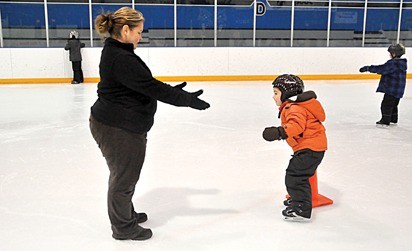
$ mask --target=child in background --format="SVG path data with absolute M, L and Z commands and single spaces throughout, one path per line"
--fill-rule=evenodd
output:
M 406 80 L 407 60 L 400 57 L 405 54 L 405 47 L 401 44 L 395 44 L 388 47 L 388 51 L 391 59 L 382 65 L 376 65 L 364 66 L 358 71 L 363 72 L 368 71 L 372 73 L 376 73 L 381 75 L 380 81 L 376 92 L 382 92 L 384 95 L 381 105 L 381 113 L 382 115 L 380 120 L 376 122 L 376 125 L 380 127 L 389 127 L 390 123 L 398 123 L 398 105 L 400 100 L 403 96 L 405 90 Z
M 284 74 L 276 78 L 272 84 L 274 93 L 273 99 L 279 108 L 279 116 L 281 119 L 281 126 L 265 128 L 263 132 L 263 138 L 268 141 L 280 140 L 283 139 L 290 145 L 294 153 L 286 170 L 285 184 L 290 198 L 284 201 L 286 208 L 282 212 L 284 219 L 294 221 L 307 221 L 311 219 L 312 205 L 312 195 L 309 178 L 314 175 L 317 168 L 321 162 L 327 149 L 327 140 L 324 127 L 322 123 L 325 119 L 325 112 L 316 95 L 313 91 L 303 92 L 304 88 L 304 83 L 299 77 L 294 75 Z
M 85 44 L 80 41 L 79 39 L 79 35 L 77 31 L 71 31 L 69 35 L 69 38 L 66 45 L 65 46 L 65 50 L 69 50 L 70 54 L 69 55 L 69 59 L 72 63 L 73 75 L 73 80 L 70 82 L 73 84 L 78 84 L 83 82 L 84 80 L 82 68 L 81 63 L 82 59 L 81 52 L 81 48 L 85 47 Z

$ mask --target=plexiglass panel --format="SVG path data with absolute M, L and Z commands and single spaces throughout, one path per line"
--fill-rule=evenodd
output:
M 388 46 L 393 43 L 396 43 L 397 37 L 398 26 L 399 16 L 399 3 L 390 3 L 368 2 L 368 3 L 365 34 L 364 47 L 384 47 Z
M 329 46 L 336 47 L 357 47 L 362 46 L 363 25 L 364 17 L 364 9 L 362 8 L 356 7 L 356 5 L 349 5 L 349 7 L 341 7 L 335 5 L 331 10 L 330 35 L 329 42 Z
M 269 1 L 269 5 L 262 6 L 258 11 L 258 14 L 256 18 L 256 46 L 267 47 L 269 46 L 274 47 L 291 47 L 291 13 L 292 8 L 291 5 L 291 1 L 286 2 L 282 1 Z
M 146 4 L 136 4 L 135 9 L 140 10 L 145 18 L 143 38 L 144 43 L 140 43 L 139 46 L 154 47 L 170 47 L 174 46 L 174 8 L 173 4 L 160 4 L 156 5 Z
M 45 23 L 44 4 L 42 3 L 0 3 L 2 32 L 3 38 L 3 47 L 47 47 Z
M 222 5 L 218 6 L 217 35 L 217 46 L 227 46 L 234 47 L 253 46 L 253 23 L 254 7 L 253 5 L 247 6 L 240 6 Z
M 295 12 L 293 38 L 293 47 L 323 47 L 327 45 L 327 35 L 328 11 L 328 2 L 295 2 Z
M 75 30 L 79 33 L 79 37 L 83 43 L 85 43 L 89 48 L 90 44 L 90 33 L 89 10 L 89 6 L 86 4 L 47 4 L 48 12 L 49 36 L 49 43 L 50 47 L 64 47 L 66 43 L 69 36 L 70 31 Z
M 177 46 L 192 47 L 196 47 L 200 46 L 207 47 L 214 47 L 214 5 L 179 5 L 177 8 Z

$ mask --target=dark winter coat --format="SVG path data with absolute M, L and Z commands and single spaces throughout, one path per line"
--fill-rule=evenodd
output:
M 94 118 L 104 124 L 137 133 L 145 133 L 149 131 L 154 122 L 154 117 L 157 107 L 157 100 L 177 106 L 189 106 L 192 98 L 189 93 L 164 83 L 154 78 L 148 66 L 134 52 L 133 44 L 125 44 L 111 38 L 107 38 L 102 52 L 100 64 L 100 81 L 98 84 L 98 99 L 92 107 L 91 112 Z
M 376 91 L 384 93 L 392 96 L 398 98 L 402 98 L 405 90 L 407 65 L 407 60 L 403 58 L 395 58 L 389 60 L 384 64 L 375 66 L 373 65 L 369 66 L 369 72 L 376 73 L 382 75 L 380 79 L 379 85 Z
M 69 56 L 69 60 L 72 61 L 76 62 L 78 61 L 82 61 L 81 51 L 81 48 L 85 47 L 85 44 L 80 42 L 80 40 L 75 38 L 72 38 L 68 40 L 66 46 L 65 45 L 65 50 L 69 50 L 70 54 Z

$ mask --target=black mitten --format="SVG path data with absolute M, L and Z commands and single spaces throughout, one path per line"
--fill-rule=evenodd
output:
M 210 104 L 198 98 L 203 92 L 203 90 L 199 90 L 199 91 L 193 93 L 189 93 L 191 96 L 191 103 L 190 101 L 189 107 L 200 110 L 204 110 L 210 107 Z
M 285 139 L 288 137 L 283 127 L 279 126 L 281 127 L 268 127 L 264 129 L 263 134 L 263 138 L 267 141 L 271 141 Z
M 364 66 L 359 69 L 359 70 L 361 73 L 364 72 L 369 71 L 369 66 Z

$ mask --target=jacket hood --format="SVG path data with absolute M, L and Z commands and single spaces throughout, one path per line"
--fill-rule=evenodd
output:
M 401 70 L 401 71 L 405 71 L 406 73 L 407 67 L 407 59 L 403 58 L 396 58 L 389 60 L 398 67 L 397 68 Z
M 283 105 L 279 108 L 281 112 L 284 107 L 285 106 L 289 104 L 290 105 L 296 104 L 302 107 L 303 107 L 311 113 L 312 113 L 315 118 L 322 122 L 325 121 L 325 112 L 322 106 L 318 100 L 317 102 L 317 97 L 315 92 L 313 91 L 308 91 L 298 95 L 290 98 L 282 104 Z

